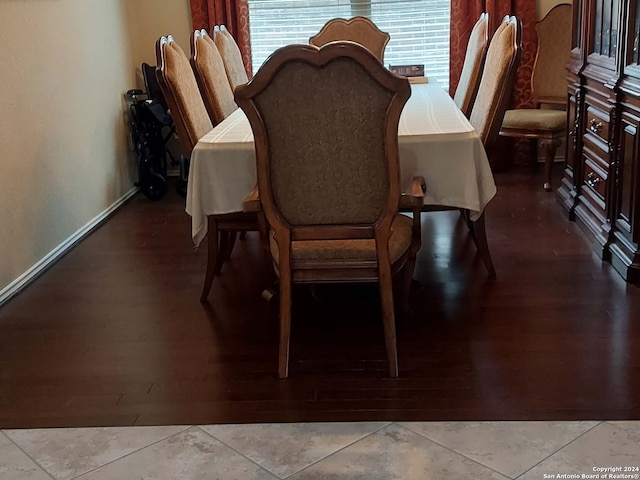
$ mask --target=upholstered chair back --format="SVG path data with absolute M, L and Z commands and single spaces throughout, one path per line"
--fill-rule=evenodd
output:
M 513 88 L 515 76 L 521 53 L 522 23 L 515 17 L 506 16 L 494 34 L 490 42 L 478 91 L 470 116 L 470 122 L 474 127 L 486 147 L 491 147 L 496 141 Z
M 237 109 L 233 96 L 233 92 L 228 81 L 223 61 L 213 40 L 205 30 L 196 30 L 193 35 L 191 44 L 192 56 L 191 62 L 208 112 L 213 124 L 217 124 Z
M 224 25 L 214 27 L 213 38 L 221 56 L 224 64 L 227 77 L 232 91 L 240 84 L 246 84 L 249 80 L 242 60 L 242 56 L 239 48 L 234 38 Z
M 399 178 L 397 132 L 400 112 L 410 93 L 408 81 L 389 73 L 368 50 L 352 42 L 331 43 L 321 49 L 308 45 L 291 45 L 278 50 L 258 72 L 250 84 L 236 89 L 236 101 L 249 117 L 255 135 L 260 195 L 264 202 L 273 203 L 275 215 L 266 210 L 269 222 L 278 221 L 293 226 L 318 225 L 373 224 L 384 214 L 393 215 L 393 204 L 398 209 Z M 266 180 L 260 172 L 268 172 Z
M 468 117 L 476 95 L 482 72 L 488 44 L 488 13 L 482 13 L 479 19 L 474 26 L 470 35 L 460 78 L 454 97 L 455 103 Z
M 378 58 L 380 62 L 383 62 L 385 48 L 390 38 L 389 34 L 380 30 L 370 19 L 361 16 L 357 16 L 348 20 L 340 18 L 332 19 L 325 24 L 319 33 L 309 39 L 309 43 L 319 47 L 334 41 L 351 41 L 359 44 L 365 47 Z
M 532 77 L 532 90 L 537 102 L 542 102 L 546 99 L 566 99 L 566 65 L 569 59 L 571 48 L 571 34 L 572 8 L 570 4 L 559 4 L 550 10 L 548 14 L 535 25 L 538 37 L 538 49 Z
M 180 46 L 173 39 L 171 35 L 159 39 L 156 43 L 157 77 L 167 102 L 178 133 L 179 140 L 185 155 L 189 156 L 199 139 L 211 130 L 213 126 L 203 100 L 193 71 L 188 58 Z

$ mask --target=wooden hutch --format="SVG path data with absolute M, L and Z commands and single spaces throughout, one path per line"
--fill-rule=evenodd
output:
M 569 123 L 565 169 L 561 185 L 557 192 L 558 201 L 566 208 L 570 219 L 576 221 L 586 234 L 599 257 L 608 262 L 630 283 L 640 283 L 640 9 L 637 0 L 573 0 L 572 54 L 568 65 L 568 107 Z

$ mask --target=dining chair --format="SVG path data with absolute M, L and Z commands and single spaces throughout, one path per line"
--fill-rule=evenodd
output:
M 534 159 L 534 165 L 537 165 L 537 146 L 539 141 L 545 152 L 545 177 L 543 188 L 547 191 L 552 191 L 551 182 L 552 167 L 557 150 L 566 134 L 567 124 L 566 106 L 567 102 L 566 77 L 566 65 L 569 59 L 571 48 L 570 33 L 571 35 L 572 8 L 571 4 L 558 4 L 549 11 L 546 16 L 536 23 L 537 38 L 537 52 L 531 79 L 531 86 L 535 108 L 527 108 L 507 110 L 499 132 L 500 136 L 531 139 L 531 148 Z M 562 109 L 552 108 L 553 106 L 562 106 Z M 551 108 L 541 108 L 547 106 Z
M 233 92 L 228 81 L 223 61 L 213 40 L 204 29 L 200 30 L 195 30 L 191 38 L 191 64 L 207 110 L 214 126 L 219 123 L 238 108 L 234 100 Z
M 156 41 L 156 56 L 157 62 L 156 75 L 174 121 L 183 153 L 188 159 L 199 139 L 211 130 L 213 126 L 202 97 L 192 68 L 186 54 L 170 35 L 161 37 Z M 255 213 L 246 213 L 241 212 L 221 215 L 207 215 L 208 233 L 208 254 L 205 280 L 200 301 L 206 302 L 215 275 L 220 272 L 224 261 L 231 255 L 237 231 L 258 230 L 258 221 Z
M 398 377 L 398 368 L 392 276 L 404 268 L 402 302 L 406 305 L 420 239 L 419 211 L 423 200 L 422 180 L 414 178 L 412 195 L 401 196 L 398 156 L 398 124 L 401 111 L 410 94 L 408 79 L 391 74 L 366 48 L 353 42 L 335 42 L 320 48 L 310 45 L 289 45 L 278 50 L 268 59 L 249 84 L 236 88 L 236 101 L 246 114 L 254 133 L 260 200 L 270 228 L 269 245 L 275 270 L 279 277 L 280 338 L 279 345 L 279 377 L 288 377 L 290 342 L 292 284 L 377 282 L 379 287 L 390 377 Z M 413 206 L 413 219 L 398 213 L 400 204 Z
M 484 64 L 487 48 L 489 43 L 488 32 L 488 23 L 489 17 L 488 13 L 482 13 L 472 29 L 467 46 L 466 52 L 460 79 L 453 98 L 455 103 L 468 118 L 477 92 Z
M 214 27 L 213 37 L 215 44 L 218 49 L 223 61 L 227 77 L 232 91 L 234 91 L 237 86 L 248 82 L 248 76 L 244 66 L 240 50 L 234 38 L 224 25 Z
M 506 15 L 491 39 L 487 52 L 484 66 L 476 98 L 469 117 L 470 122 L 480 137 L 490 159 L 495 146 L 501 124 L 515 84 L 516 74 L 522 52 L 522 22 L 514 16 Z M 470 221 L 468 215 L 465 216 L 474 241 L 490 275 L 496 275 L 489 249 L 486 234 L 484 213 L 475 221 Z
M 469 120 L 479 136 L 490 159 L 497 138 L 500 126 L 514 87 L 516 73 L 522 50 L 522 25 L 520 20 L 513 16 L 505 16 L 503 20 L 491 39 L 488 47 L 477 95 L 470 114 Z M 461 210 L 462 215 L 468 227 L 479 254 L 489 275 L 493 277 L 496 273 L 491 256 L 486 235 L 485 215 L 484 211 L 477 219 L 471 220 L 469 210 Z M 453 207 L 426 204 L 421 211 L 428 212 L 448 210 L 460 210 Z
M 316 35 L 310 37 L 309 42 L 311 44 L 320 47 L 330 42 L 337 41 L 352 41 L 364 46 L 374 54 L 382 64 L 383 61 L 385 48 L 390 38 L 389 34 L 380 30 L 370 19 L 362 16 L 357 16 L 350 19 L 336 18 L 328 21 Z
M 485 63 L 480 82 L 477 95 L 469 117 L 470 122 L 480 137 L 489 156 L 495 146 L 506 110 L 513 90 L 517 68 L 520 60 L 522 49 L 522 25 L 520 20 L 513 16 L 506 15 L 491 39 L 487 52 Z

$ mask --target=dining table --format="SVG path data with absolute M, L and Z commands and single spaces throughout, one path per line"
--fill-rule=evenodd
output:
M 411 95 L 403 110 L 399 121 L 398 134 L 399 156 L 402 187 L 407 192 L 414 176 L 423 176 L 426 182 L 424 205 L 435 208 L 456 208 L 467 211 L 472 222 L 481 219 L 484 228 L 484 209 L 496 193 L 496 187 L 485 150 L 480 137 L 449 95 L 437 82 L 411 83 Z M 237 109 L 198 141 L 191 155 L 186 200 L 186 211 L 191 217 L 192 239 L 196 248 L 207 234 L 207 216 L 242 211 L 243 201 L 256 185 L 256 163 L 252 129 L 242 109 Z

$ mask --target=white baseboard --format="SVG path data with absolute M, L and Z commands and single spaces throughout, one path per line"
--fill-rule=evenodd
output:
M 112 205 L 95 217 L 85 225 L 56 247 L 30 268 L 7 286 L 0 291 L 0 306 L 18 293 L 34 280 L 74 246 L 117 210 L 139 190 L 140 188 L 134 187 Z

